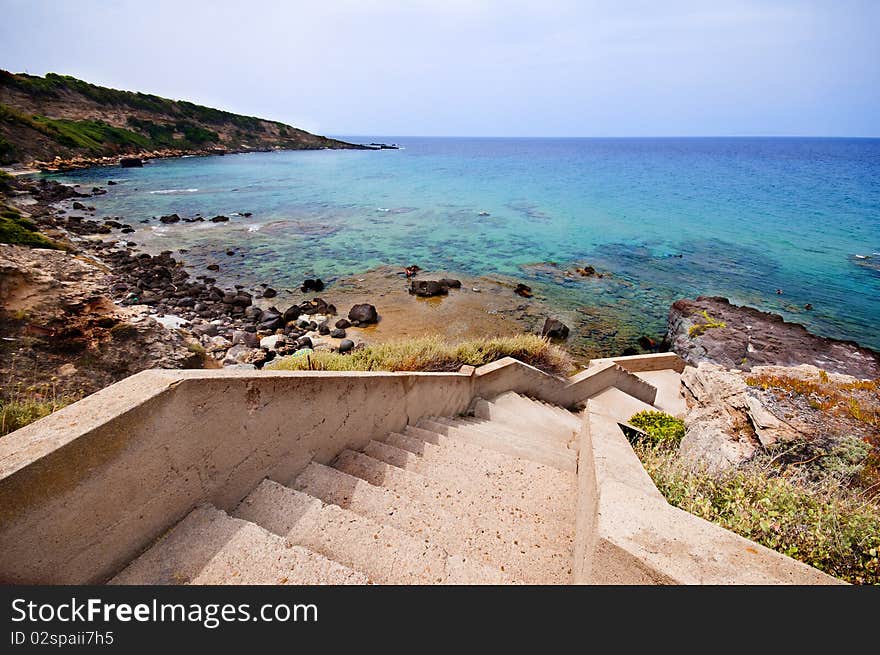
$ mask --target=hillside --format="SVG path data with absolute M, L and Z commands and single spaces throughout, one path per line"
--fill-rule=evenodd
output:
M 56 158 L 85 160 L 104 157 L 139 154 L 163 156 L 187 153 L 235 152 L 277 149 L 338 149 L 363 147 L 312 134 L 279 122 L 235 114 L 179 100 L 172 100 L 148 94 L 112 89 L 91 84 L 72 77 L 50 73 L 43 77 L 11 73 L 0 69 L 0 164 L 49 162 Z

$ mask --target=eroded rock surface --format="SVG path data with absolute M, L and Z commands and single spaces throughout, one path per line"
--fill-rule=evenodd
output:
M 801 324 L 785 322 L 781 316 L 752 308 L 733 305 L 725 298 L 700 296 L 696 300 L 684 299 L 673 303 L 668 318 L 668 338 L 672 349 L 693 366 L 706 361 L 727 367 L 747 370 L 764 365 L 794 366 L 808 364 L 832 373 L 840 373 L 862 378 L 880 378 L 880 354 L 850 341 L 842 341 L 814 335 Z

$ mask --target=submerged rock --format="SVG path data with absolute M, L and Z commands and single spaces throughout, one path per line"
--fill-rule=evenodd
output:
M 552 339 L 566 339 L 569 335 L 570 330 L 566 325 L 557 319 L 553 318 L 547 318 L 544 324 L 541 332 L 542 336 Z

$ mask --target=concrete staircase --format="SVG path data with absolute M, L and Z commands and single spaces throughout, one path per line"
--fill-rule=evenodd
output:
M 475 398 L 468 416 L 426 417 L 383 440 L 369 442 L 361 452 L 345 449 L 328 465 L 312 461 L 288 484 L 264 479 L 230 514 L 208 504 L 196 508 L 110 581 L 115 584 L 566 584 L 572 582 L 573 543 L 577 494 L 577 436 L 582 418 L 566 410 L 509 391 L 491 400 Z

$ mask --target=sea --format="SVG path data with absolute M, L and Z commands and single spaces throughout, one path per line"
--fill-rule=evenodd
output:
M 295 288 L 306 277 L 320 277 L 331 286 L 335 280 L 384 265 L 409 266 L 522 283 L 572 324 L 573 331 L 601 352 L 642 336 L 662 337 L 670 304 L 680 298 L 714 294 L 800 322 L 816 333 L 880 348 L 880 139 L 816 138 L 439 138 L 392 136 L 342 137 L 348 141 L 394 143 L 400 149 L 288 151 L 157 160 L 141 168 L 96 168 L 51 176 L 87 187 L 114 181 L 107 194 L 89 200 L 102 216 L 120 217 L 138 230 L 128 236 L 147 252 L 187 250 L 178 256 L 197 271 L 213 260 L 223 264 L 223 272 L 245 284 Z M 184 217 L 226 215 L 231 221 L 161 224 L 155 217 L 173 213 Z M 574 271 L 587 265 L 602 274 L 584 277 Z

